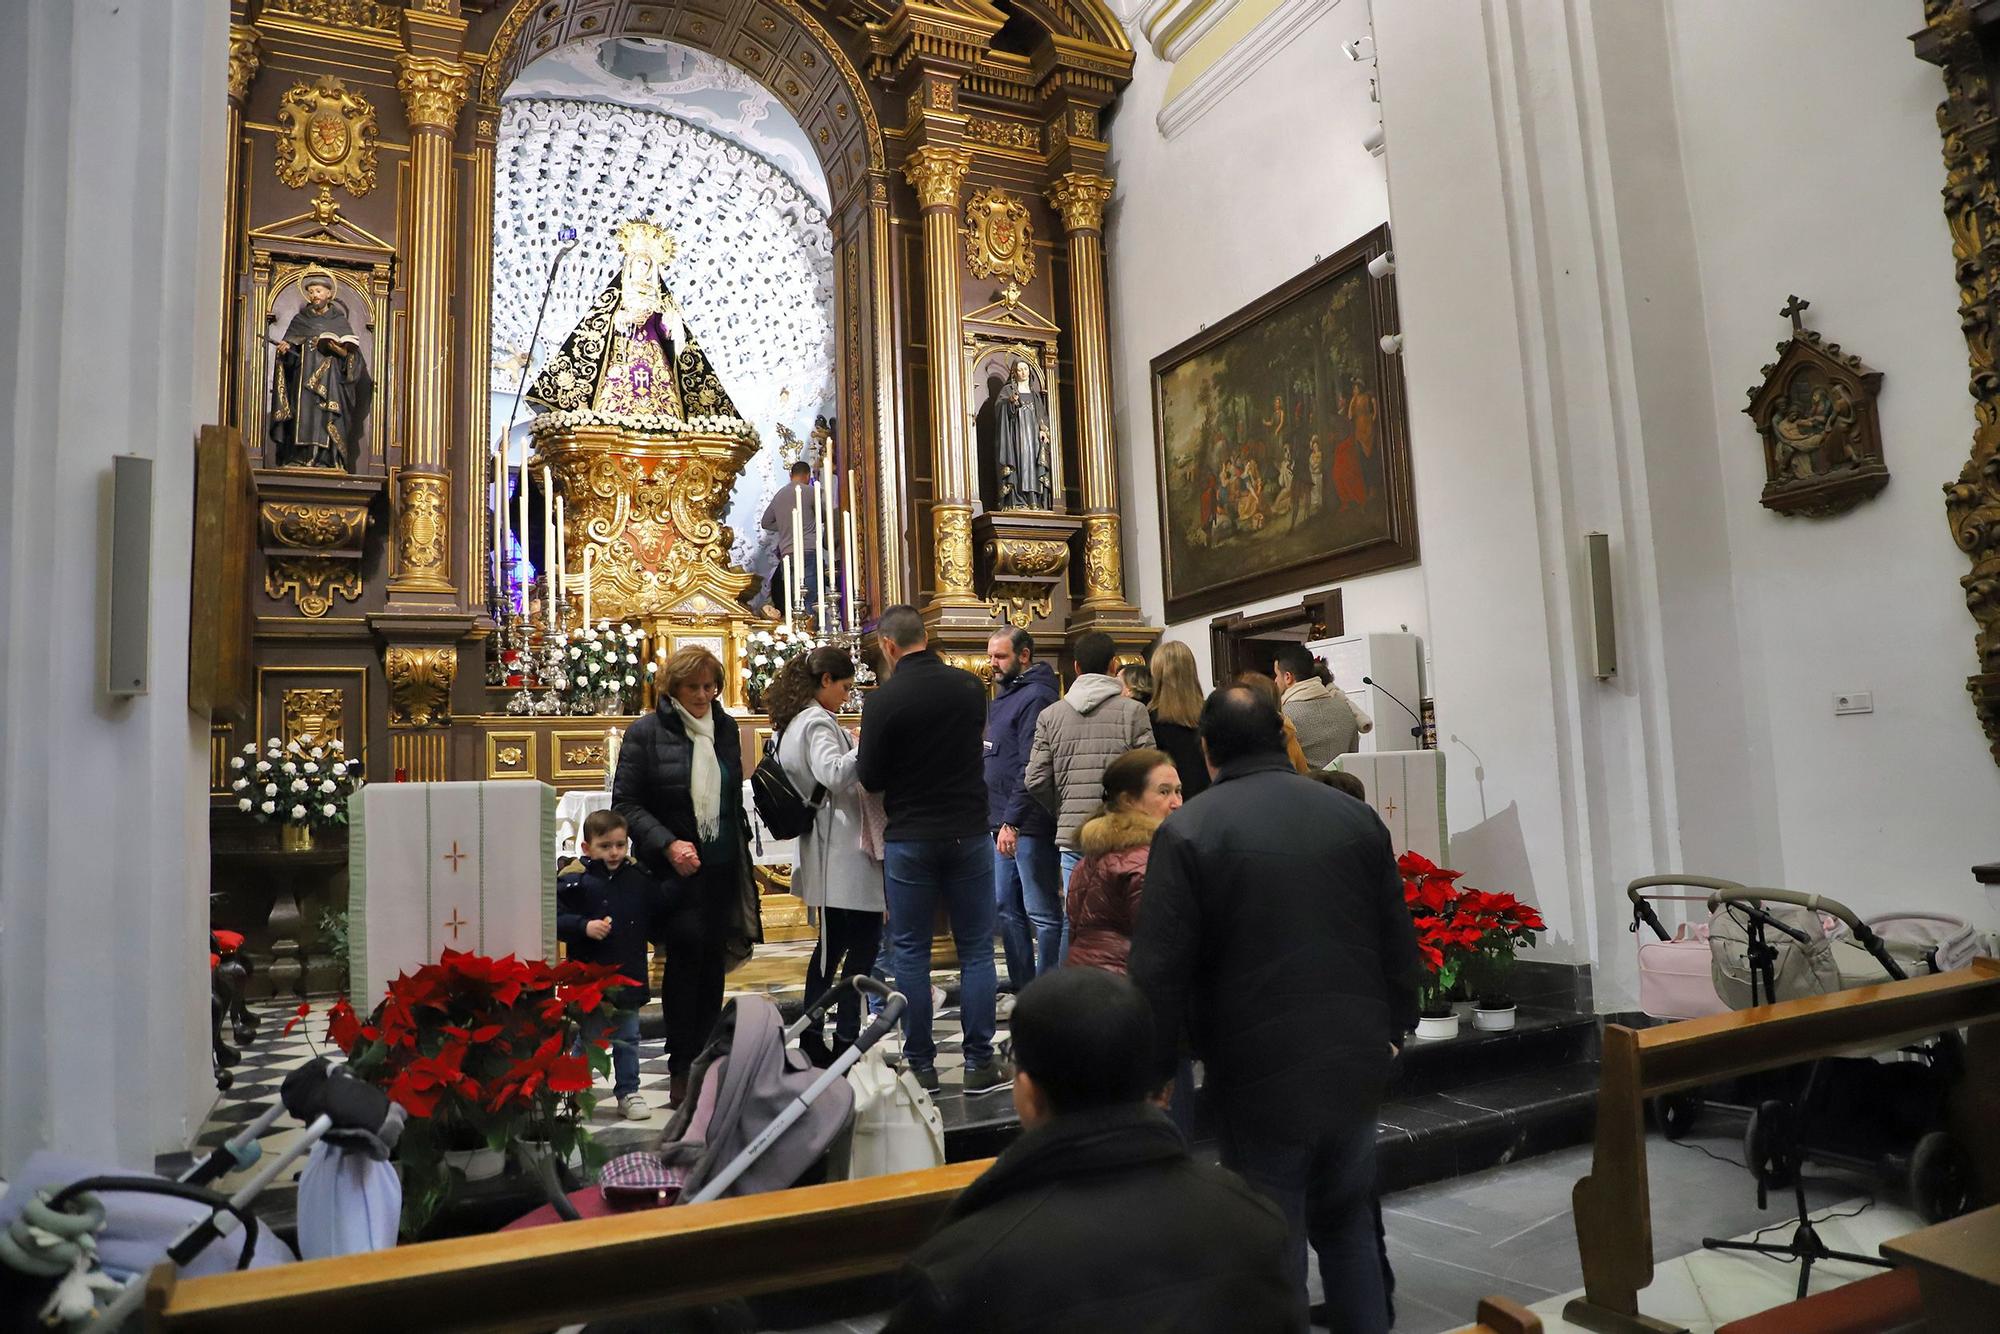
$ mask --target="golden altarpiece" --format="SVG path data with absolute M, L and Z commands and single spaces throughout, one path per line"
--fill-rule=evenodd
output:
M 507 714 L 508 685 L 489 685 L 489 463 L 497 423 L 490 419 L 495 157 L 503 94 L 531 60 L 572 43 L 621 37 L 662 38 L 725 60 L 773 93 L 803 128 L 823 167 L 831 201 L 837 424 L 831 462 L 860 515 L 854 589 L 863 622 L 896 601 L 921 607 L 940 650 L 977 669 L 993 628 L 1019 624 L 1053 653 L 1095 627 L 1135 654 L 1156 636 L 1125 594 L 1106 319 L 1102 220 L 1111 192 L 1103 118 L 1131 74 L 1132 50 L 1103 0 L 277 0 L 234 0 L 229 41 L 228 267 L 218 422 L 236 432 L 256 478 L 257 548 L 248 553 L 254 689 L 245 708 L 214 721 L 217 866 L 261 842 L 228 799 L 227 759 L 246 743 L 308 726 L 363 756 L 370 781 L 538 777 L 564 790 L 602 786 L 606 719 Z M 730 566 L 723 514 L 733 480 L 762 443 L 744 429 L 686 414 L 662 435 L 586 410 L 552 408 L 535 419 L 533 468 L 549 467 L 565 500 L 569 573 L 594 546 L 594 614 L 642 616 L 662 645 L 695 638 L 722 648 L 748 744 L 757 738 L 736 680 L 753 577 Z M 286 329 L 313 274 L 330 283 L 373 380 L 372 409 L 335 468 L 290 466 L 273 442 L 271 384 Z M 983 455 L 995 389 L 1016 374 L 1047 422 L 1034 433 L 1048 492 L 1034 508 L 999 508 Z

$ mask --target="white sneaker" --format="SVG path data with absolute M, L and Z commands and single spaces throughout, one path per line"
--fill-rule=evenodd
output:
M 650 1119 L 651 1109 L 640 1094 L 635 1093 L 625 1096 L 620 1103 L 621 1114 L 627 1121 L 642 1121 Z

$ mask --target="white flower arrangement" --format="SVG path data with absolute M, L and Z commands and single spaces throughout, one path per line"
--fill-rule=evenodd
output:
M 760 701 L 782 668 L 792 659 L 822 645 L 816 637 L 793 630 L 789 625 L 781 625 L 775 630 L 760 630 L 749 637 L 750 648 L 749 664 L 740 671 L 752 700 Z
M 587 410 L 547 412 L 535 418 L 530 434 L 537 437 L 571 428 L 608 426 L 648 433 L 681 433 L 688 432 L 737 436 L 753 440 L 758 438 L 755 427 L 738 417 L 698 414 L 684 419 L 667 414 L 639 414 L 605 413 Z
M 342 742 L 330 740 L 308 748 L 296 741 L 284 742 L 270 737 L 262 748 L 253 743 L 246 745 L 240 755 L 232 758 L 230 769 L 237 775 L 230 784 L 238 809 L 261 822 L 326 827 L 346 824 L 346 798 L 363 783 L 360 763 L 346 760 Z
M 571 631 L 567 646 L 571 665 L 563 698 L 566 711 L 574 715 L 605 714 L 626 714 L 638 711 L 642 702 L 637 692 L 639 681 L 636 671 L 627 672 L 628 666 L 636 669 L 645 645 L 645 632 L 633 624 L 602 619 Z

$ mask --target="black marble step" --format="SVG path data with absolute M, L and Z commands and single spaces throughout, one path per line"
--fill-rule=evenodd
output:
M 1385 1193 L 1464 1175 L 1591 1140 L 1600 1066 L 1593 1060 L 1522 1070 L 1499 1078 L 1438 1091 L 1396 1097 L 1382 1106 L 1378 1120 L 1378 1188 Z
M 1411 1040 L 1404 1049 L 1389 1097 L 1404 1098 L 1488 1081 L 1531 1070 L 1550 1068 L 1595 1059 L 1601 1047 L 1597 1017 L 1552 1005 L 1519 1005 L 1514 1029 L 1502 1032 L 1475 1031 L 1469 1011 L 1462 1015 L 1459 1036 L 1445 1040 Z

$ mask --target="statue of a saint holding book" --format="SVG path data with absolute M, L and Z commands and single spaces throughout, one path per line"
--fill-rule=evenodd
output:
M 292 318 L 282 339 L 273 344 L 278 365 L 272 381 L 268 433 L 279 466 L 355 469 L 374 387 L 345 303 L 335 299 L 336 284 L 329 273 L 314 268 L 300 279 L 306 302 Z

